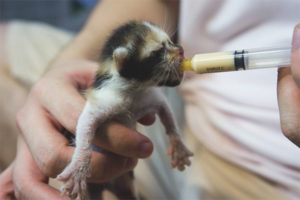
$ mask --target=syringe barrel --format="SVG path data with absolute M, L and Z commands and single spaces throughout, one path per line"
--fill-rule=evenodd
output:
M 284 48 L 275 48 L 253 49 L 249 49 L 239 50 L 233 51 L 219 52 L 204 54 L 197 54 L 190 59 L 185 59 L 182 65 L 182 70 L 185 71 L 190 70 L 200 74 L 205 73 L 232 71 L 245 70 L 264 68 L 290 66 L 291 47 L 286 47 Z
M 259 49 L 245 50 L 244 56 L 245 68 L 248 69 L 256 69 L 263 68 L 276 67 L 280 67 L 289 66 L 290 64 L 291 48 L 289 47 L 285 47 L 287 48 L 281 48 L 263 49 Z

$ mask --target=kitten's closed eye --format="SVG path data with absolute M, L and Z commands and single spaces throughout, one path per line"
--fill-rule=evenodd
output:
M 162 55 L 167 53 L 167 48 L 163 46 L 162 46 L 156 50 L 154 50 L 151 52 L 149 57 L 156 56 L 164 56 Z

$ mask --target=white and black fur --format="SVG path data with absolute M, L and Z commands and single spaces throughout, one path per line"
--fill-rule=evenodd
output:
M 181 47 L 172 43 L 172 42 L 166 33 L 156 26 L 148 22 L 142 21 L 132 21 L 115 30 L 104 46 L 100 58 L 100 67 L 95 77 L 94 85 L 86 91 L 86 96 L 87 102 L 79 118 L 76 130 L 76 148 L 71 162 L 57 178 L 65 183 L 62 191 L 70 197 L 78 197 L 82 199 L 87 198 L 86 193 L 86 178 L 89 174 L 89 170 L 92 151 L 92 141 L 96 129 L 102 129 L 102 125 L 114 119 L 132 129 L 136 129 L 136 121 L 148 113 L 156 113 L 160 119 L 165 128 L 170 141 L 169 153 L 172 157 L 171 166 L 183 171 L 186 165 L 190 165 L 189 157 L 193 155 L 183 144 L 178 134 L 178 129 L 165 98 L 157 86 L 176 86 L 181 82 L 183 75 L 180 66 L 183 59 L 183 51 Z M 132 190 L 132 184 L 133 179 L 132 172 L 119 178 L 123 183 L 125 188 Z M 115 194 L 120 198 L 135 198 L 133 191 L 128 191 L 121 194 Z M 106 134 L 103 129 L 102 134 Z

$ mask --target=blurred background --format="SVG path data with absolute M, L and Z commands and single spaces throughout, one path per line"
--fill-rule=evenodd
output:
M 54 26 L 58 27 L 72 31 L 76 31 L 80 30 L 93 7 L 98 0 L 0 0 L 0 21 L 5 21 L 14 19 L 36 21 L 45 22 Z

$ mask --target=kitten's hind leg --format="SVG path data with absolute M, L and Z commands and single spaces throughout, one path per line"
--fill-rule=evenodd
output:
M 87 102 L 81 115 L 80 115 L 76 129 L 76 145 L 74 153 L 72 159 L 71 163 L 64 169 L 62 173 L 58 175 L 57 179 L 64 182 L 62 190 L 63 193 L 71 198 L 79 197 L 81 199 L 88 199 L 87 192 L 86 179 L 89 174 L 91 157 L 92 155 L 92 139 L 93 141 L 97 123 L 101 124 L 105 120 L 106 120 L 109 113 L 105 109 L 100 109 L 95 105 L 93 105 Z

